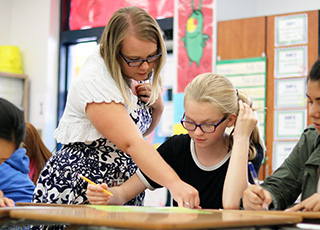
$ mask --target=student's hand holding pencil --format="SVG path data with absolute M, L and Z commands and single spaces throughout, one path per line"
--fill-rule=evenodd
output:
M 267 210 L 272 201 L 271 194 L 267 191 L 265 190 L 261 187 L 257 185 L 251 185 L 244 191 L 242 200 L 244 209 L 249 210 Z
M 92 185 L 98 185 L 89 179 L 80 174 L 78 174 L 79 177 L 87 182 Z M 102 191 L 106 193 L 107 195 L 112 196 L 114 195 L 105 189 L 103 188 L 102 187 Z
M 80 174 L 78 174 L 79 177 L 89 183 L 88 184 L 88 185 L 86 194 L 90 203 L 93 204 L 108 204 L 111 196 L 113 196 L 113 194 L 112 193 L 108 191 L 108 187 L 107 184 L 103 183 L 100 185 L 98 185 L 89 179 Z
M 87 190 L 86 193 L 88 199 L 90 203 L 90 204 L 97 205 L 105 205 L 109 204 L 109 203 L 111 196 L 105 193 L 104 190 L 107 190 L 107 192 L 109 188 L 108 188 L 107 184 L 103 183 L 99 185 L 88 184 Z

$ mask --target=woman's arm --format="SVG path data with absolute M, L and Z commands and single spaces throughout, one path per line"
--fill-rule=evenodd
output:
M 87 105 L 86 111 L 88 117 L 97 130 L 105 137 L 116 145 L 120 149 L 124 152 L 130 155 L 139 168 L 153 180 L 170 190 L 171 194 L 180 206 L 187 202 L 189 203 L 191 208 L 200 204 L 198 193 L 196 189 L 182 181 L 174 171 L 161 157 L 152 145 L 144 139 L 139 130 L 130 117 L 124 105 L 113 102 L 108 103 L 92 103 Z
M 254 127 L 255 127 L 257 123 L 257 119 L 254 113 L 251 108 L 240 100 L 239 103 L 239 113 L 236 124 L 233 138 L 234 138 L 232 150 L 223 190 L 223 207 L 226 209 L 239 209 L 239 201 L 242 196 L 243 192 L 248 186 L 248 174 L 247 170 L 248 164 L 249 142 L 250 136 Z

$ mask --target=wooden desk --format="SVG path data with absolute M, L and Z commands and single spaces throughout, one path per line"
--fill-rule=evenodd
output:
M 13 209 L 0 208 L 0 218 L 4 217 L 8 217 L 9 216 L 10 210 L 11 210 Z
M 59 223 L 65 223 L 73 225 L 100 226 L 136 229 L 199 229 L 235 227 L 258 226 L 283 225 L 299 223 L 303 220 L 301 216 L 286 215 L 266 214 L 239 211 L 239 212 L 224 210 L 194 210 L 183 208 L 158 208 L 127 206 L 98 206 L 86 206 L 87 207 L 73 205 L 67 206 L 31 206 L 12 208 L 9 212 L 10 218 L 23 219 L 31 221 Z
M 244 210 L 230 210 L 228 211 L 239 212 L 244 213 L 242 212 L 249 213 L 253 213 L 265 215 L 272 214 L 277 215 L 294 216 L 299 216 L 303 218 L 303 220 L 319 220 L 319 225 L 320 223 L 320 212 L 294 212 L 276 211 L 262 211 Z

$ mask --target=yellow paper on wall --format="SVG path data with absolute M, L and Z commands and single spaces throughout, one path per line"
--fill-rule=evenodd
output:
M 173 131 L 174 133 L 172 134 L 177 135 L 182 134 L 186 134 L 188 133 L 186 129 L 185 130 L 181 124 L 174 124 L 173 127 Z

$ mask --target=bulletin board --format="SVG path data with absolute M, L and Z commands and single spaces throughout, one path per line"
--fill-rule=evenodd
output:
M 223 75 L 231 75 L 224 72 L 219 68 L 219 64 L 230 62 L 237 62 L 240 64 L 246 61 L 252 62 L 254 60 L 264 60 L 265 65 L 267 63 L 265 46 L 266 42 L 266 17 L 257 17 L 253 18 L 224 21 L 218 22 L 217 47 L 217 73 Z M 269 111 L 268 108 L 263 115 L 265 117 L 259 118 L 259 122 L 265 120 L 266 122 Z M 263 164 L 260 170 L 259 179 L 264 178 L 264 166 Z M 263 129 L 261 130 L 261 134 L 265 133 L 265 128 L 269 125 L 265 122 L 260 124 Z M 267 143 L 267 136 L 265 136 L 266 141 Z M 264 99 L 263 103 L 267 103 Z M 264 87 L 265 87 L 266 82 L 265 80 Z
M 4 72 L 0 72 L 0 97 L 2 97 L 6 99 L 17 106 L 19 108 L 24 111 L 25 117 L 26 121 L 28 117 L 28 92 L 29 84 L 28 77 L 27 75 L 19 74 L 8 73 Z
M 318 17 L 319 11 L 310 11 L 288 14 L 276 15 L 267 17 L 267 37 L 266 41 L 267 65 L 267 105 L 268 111 L 266 119 L 267 128 L 266 131 L 266 140 L 267 154 L 265 172 L 265 176 L 270 175 L 285 159 L 290 153 L 292 149 L 297 142 L 304 128 L 312 122 L 308 117 L 307 105 L 305 99 L 306 77 L 311 67 L 318 57 L 318 36 L 319 26 Z
M 307 107 L 304 100 L 305 94 L 303 90 L 306 76 L 312 65 L 318 58 L 318 36 L 319 30 L 318 11 L 310 11 L 287 14 L 234 20 L 218 22 L 217 60 L 222 61 L 236 59 L 259 57 L 266 57 L 266 100 L 265 133 L 266 155 L 265 161 L 260 170 L 259 177 L 262 180 L 273 172 L 285 158 L 284 154 L 289 153 L 296 141 L 296 137 L 289 136 L 285 137 L 286 129 L 275 129 L 274 124 L 276 123 L 275 116 L 279 118 L 278 123 L 284 120 L 287 122 L 286 127 L 292 128 L 296 127 L 292 124 L 296 119 L 305 120 L 304 125 L 312 124 L 307 114 Z M 297 102 L 289 101 L 290 95 L 292 94 Z
M 264 109 L 266 105 L 266 57 L 259 57 L 257 58 L 253 58 L 235 59 L 229 60 L 217 61 L 216 66 L 216 73 L 228 77 L 236 89 L 242 90 L 252 101 L 254 105 L 254 108 L 258 108 L 256 112 L 258 117 L 259 125 L 260 132 L 263 139 L 265 139 L 265 111 Z

